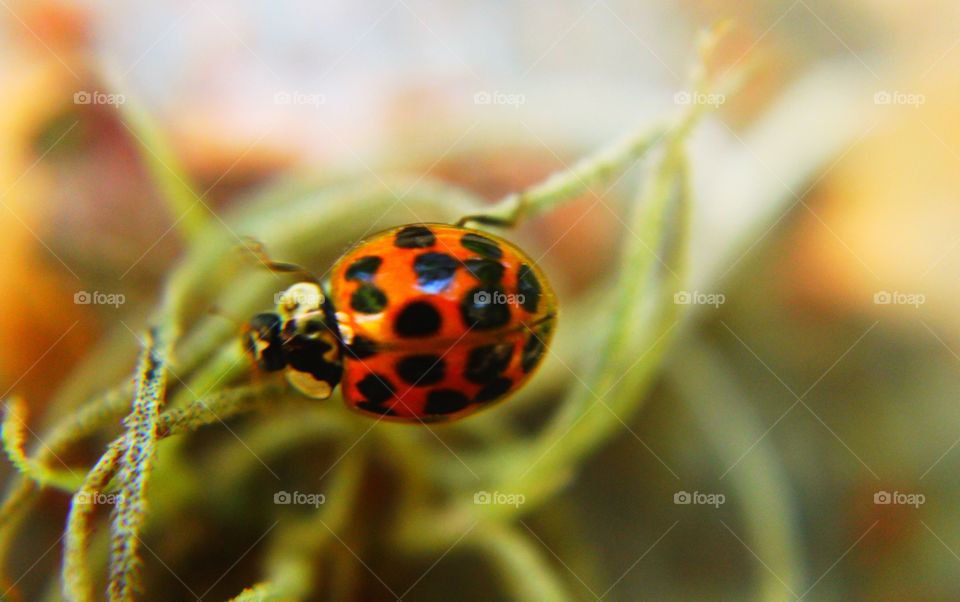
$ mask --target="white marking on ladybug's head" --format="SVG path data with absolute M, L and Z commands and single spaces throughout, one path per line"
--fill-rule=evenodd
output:
M 298 282 L 277 295 L 277 311 L 285 320 L 298 319 L 305 314 L 314 313 L 321 309 L 325 301 L 325 297 L 319 285 L 308 282 Z

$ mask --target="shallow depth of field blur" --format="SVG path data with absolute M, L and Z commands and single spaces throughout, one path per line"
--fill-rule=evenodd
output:
M 177 223 L 143 165 L 149 153 L 117 105 L 133 102 L 153 119 L 203 199 L 188 211 L 216 220 L 283 177 L 381 179 L 400 172 L 459 184 L 492 201 L 565 167 L 644 123 L 657 123 L 697 101 L 712 105 L 689 142 L 693 188 L 692 276 L 674 296 L 683 316 L 669 335 L 667 354 L 639 411 L 619 417 L 623 427 L 578 466 L 561 492 L 522 520 L 521 529 L 557 575 L 570 599 L 960 600 L 960 312 L 960 79 L 960 4 L 946 0 L 625 1 L 485 2 L 407 0 L 267 3 L 221 1 L 92 3 L 1 0 L 0 16 L 0 399 L 18 395 L 29 405 L 28 451 L 40 450 L 48 403 L 83 359 L 107 349 L 130 351 L 96 381 L 122 382 L 134 368 L 141 333 L 183 248 Z M 223 497 L 144 532 L 144 600 L 226 599 L 261 579 L 272 519 Z M 562 309 L 590 298 L 615 274 L 617 252 L 634 233 L 626 224 L 636 189 L 612 185 L 505 232 L 538 259 L 559 293 L 562 322 L 584 317 Z M 321 586 L 317 598 L 366 600 L 503 599 L 479 555 L 456 548 L 424 558 L 398 557 L 385 547 L 356 545 L 346 536 L 331 540 L 320 583 L 346 573 L 353 580 L 338 593 Z M 46 490 L 9 553 L 5 584 L 26 600 L 57 599 L 63 529 L 70 495 Z M 695 58 L 696 31 L 733 19 L 716 61 L 746 74 L 739 92 L 702 99 L 686 89 L 685 74 Z M 560 356 L 540 375 L 556 397 L 579 379 L 577 361 Z M 301 444 L 266 461 L 259 479 L 328 449 Z M 217 440 L 192 440 L 185 451 L 201 456 L 220 443 L 244 452 L 227 423 L 208 427 Z M 61 461 L 86 470 L 103 452 L 104 439 L 93 439 Z M 356 509 L 352 537 L 385 521 Z M 588 344 L 599 316 L 564 327 Z M 167 483 L 156 473 L 149 497 L 162 507 Z M 367 227 L 380 217 L 360 213 L 350 218 Z M 11 482 L 16 471 L 4 460 L 0 479 Z

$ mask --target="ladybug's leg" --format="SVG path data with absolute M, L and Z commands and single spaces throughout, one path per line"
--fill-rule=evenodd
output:
M 311 283 L 320 284 L 319 280 L 314 274 L 304 267 L 291 263 L 274 261 L 268 254 L 262 242 L 251 237 L 244 236 L 243 239 L 243 246 L 245 250 L 249 252 L 265 267 L 273 272 L 294 274 L 303 280 Z
M 526 208 L 526 196 L 523 194 L 515 194 L 512 199 L 513 205 L 508 214 L 502 216 L 481 214 L 465 216 L 456 222 L 456 226 L 463 227 L 470 222 L 498 227 L 510 228 L 514 227 L 523 216 Z

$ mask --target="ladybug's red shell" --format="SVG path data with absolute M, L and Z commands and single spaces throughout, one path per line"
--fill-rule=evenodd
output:
M 539 364 L 551 338 L 556 315 L 556 301 L 550 285 L 536 264 L 514 245 L 489 233 L 443 224 L 421 224 L 387 230 L 359 244 L 343 256 L 332 269 L 330 292 L 344 343 L 342 393 L 347 405 L 364 413 L 410 422 L 452 419 L 471 414 L 504 397 L 521 385 Z

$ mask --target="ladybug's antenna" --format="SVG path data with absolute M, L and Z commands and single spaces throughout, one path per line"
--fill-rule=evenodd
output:
M 252 254 L 261 264 L 272 272 L 293 274 L 302 280 L 319 285 L 320 281 L 311 271 L 299 265 L 291 263 L 274 261 L 268 254 L 264 245 L 261 241 L 245 235 L 242 239 L 244 248 Z

